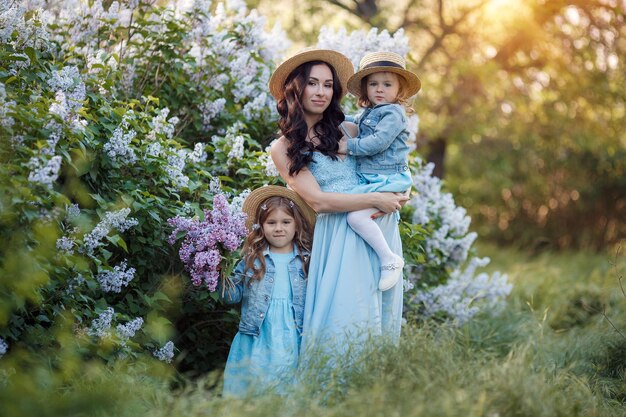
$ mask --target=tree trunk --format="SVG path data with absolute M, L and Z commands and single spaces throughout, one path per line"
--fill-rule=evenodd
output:
M 430 150 L 427 159 L 428 162 L 434 163 L 435 167 L 433 173 L 433 175 L 443 180 L 444 174 L 444 166 L 445 154 L 447 143 L 447 139 L 440 137 L 430 143 L 429 146 Z

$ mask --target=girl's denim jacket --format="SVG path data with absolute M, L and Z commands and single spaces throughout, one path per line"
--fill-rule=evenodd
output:
M 234 287 L 225 289 L 222 296 L 222 288 L 218 288 L 221 299 L 225 302 L 231 304 L 242 302 L 241 309 L 241 317 L 239 327 L 239 332 L 257 337 L 267 313 L 271 299 L 274 285 L 275 267 L 267 248 L 263 253 L 266 263 L 265 275 L 260 279 L 251 279 L 253 273 L 252 269 L 245 270 L 245 260 L 239 261 L 231 277 Z M 306 253 L 298 254 L 298 249 L 294 247 L 294 256 L 288 264 L 289 277 L 291 282 L 292 298 L 295 320 L 298 331 L 302 332 L 303 315 L 307 281 L 303 268 L 302 257 L 310 255 Z
M 357 172 L 368 174 L 385 174 L 390 175 L 408 170 L 407 158 L 409 150 L 407 142 L 409 136 L 407 116 L 403 107 L 398 104 L 388 103 L 390 104 L 379 104 L 372 108 L 367 108 L 351 120 L 359 126 L 359 135 L 355 138 L 348 138 L 348 154 L 357 157 Z

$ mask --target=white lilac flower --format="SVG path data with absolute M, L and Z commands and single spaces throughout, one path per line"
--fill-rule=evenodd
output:
M 59 90 L 64 91 L 69 91 L 73 90 L 78 83 L 80 83 L 80 72 L 76 66 L 66 66 L 59 70 L 53 72 L 50 79 L 48 80 L 48 84 L 51 90 L 55 91 Z
M 169 176 L 171 181 L 174 186 L 180 189 L 188 186 L 189 181 L 189 177 L 183 174 L 184 169 L 186 164 L 185 162 L 186 158 L 186 151 L 182 149 L 177 150 L 173 148 L 169 148 L 171 153 L 167 156 L 168 164 L 165 168 L 165 170 Z
M 46 146 L 41 149 L 41 154 L 45 155 L 52 156 L 56 153 L 56 147 L 62 136 L 63 126 L 52 119 L 46 124 L 45 129 L 50 131 L 49 135 L 46 141 Z
M 0 358 L 5 355 L 8 350 L 8 345 L 4 339 L 0 337 Z
M 232 200 L 229 205 L 232 214 L 233 213 L 238 213 L 242 212 L 243 203 L 252 190 L 248 189 L 245 189 L 237 196 L 232 198 Z
M 102 337 L 107 334 L 110 328 L 113 317 L 115 313 L 113 307 L 108 307 L 106 310 L 99 314 L 97 318 L 93 320 L 89 329 L 88 332 L 89 335 L 98 337 Z
M 73 249 L 75 245 L 75 241 L 72 239 L 65 236 L 64 236 L 56 240 L 56 246 L 57 250 L 65 252 L 65 253 L 70 255 L 74 253 Z
M 32 182 L 41 184 L 49 188 L 52 188 L 53 183 L 57 180 L 61 166 L 62 160 L 61 156 L 54 156 L 49 159 L 43 157 L 32 157 L 26 166 L 31 169 L 28 179 Z
M 127 268 L 127 261 L 123 260 L 120 264 L 115 266 L 113 270 L 106 270 L 98 274 L 96 278 L 104 292 L 113 292 L 120 293 L 122 288 L 127 286 L 133 279 L 136 271 L 134 267 Z
M 205 145 L 199 142 L 194 145 L 194 150 L 188 154 L 187 153 L 187 158 L 190 162 L 194 163 L 198 163 L 206 161 L 208 156 L 206 152 L 204 150 Z
M 246 119 L 252 119 L 262 114 L 271 106 L 270 97 L 265 93 L 261 93 L 256 96 L 253 100 L 246 103 L 242 109 L 242 113 Z
M 174 356 L 174 345 L 172 341 L 168 341 L 163 347 L 153 352 L 153 355 L 158 359 L 165 362 L 170 363 L 171 363 L 172 360 Z
M 138 317 L 125 324 L 118 324 L 117 329 L 118 334 L 122 340 L 127 340 L 135 336 L 135 334 L 142 326 L 144 322 L 143 318 Z
M 237 135 L 227 138 L 231 140 L 230 145 L 231 143 L 231 149 L 228 154 L 228 163 L 230 164 L 233 160 L 237 160 L 241 159 L 244 155 L 244 150 L 245 138 L 241 135 Z
M 134 149 L 131 146 L 132 139 L 136 136 L 136 132 L 133 129 L 125 133 L 120 125 L 114 131 L 113 135 L 109 141 L 105 144 L 103 149 L 112 160 L 125 164 L 131 164 L 136 161 L 136 157 Z
M 209 190 L 211 194 L 217 194 L 222 192 L 221 189 L 221 181 L 219 177 L 212 177 L 209 184 Z
M 417 193 L 410 203 L 415 209 L 413 216 L 413 223 L 426 225 L 430 223 L 438 224 L 433 233 L 426 239 L 425 246 L 428 262 L 455 268 L 466 260 L 470 248 L 477 236 L 475 232 L 469 232 L 470 218 L 463 207 L 457 207 L 451 194 L 442 191 L 442 183 L 440 179 L 432 175 L 434 164 L 421 165 L 413 175 L 413 180 Z
M 75 204 L 66 205 L 66 218 L 69 222 L 70 221 L 79 217 L 81 212 L 79 205 L 74 203 Z
M 219 114 L 224 110 L 226 102 L 226 98 L 220 98 L 214 101 L 208 101 L 200 105 L 200 110 L 202 114 L 203 127 L 208 130 L 211 126 L 211 121 Z
M 147 140 L 152 141 L 156 140 L 157 135 L 164 135 L 166 138 L 171 139 L 175 131 L 175 126 L 179 121 L 178 117 L 173 117 L 168 120 L 167 117 L 170 111 L 169 108 L 163 108 L 151 121 L 152 128 L 151 132 L 146 136 Z
M 146 150 L 146 155 L 149 156 L 156 158 L 160 156 L 163 152 L 163 150 L 162 145 L 158 142 L 154 142 L 149 144 Z
M 451 273 L 448 281 L 444 284 L 416 294 L 411 301 L 423 304 L 426 318 L 442 312 L 460 325 L 466 322 L 482 309 L 493 310 L 502 305 L 503 301 L 510 293 L 512 289 L 512 285 L 508 283 L 506 275 L 495 272 L 491 277 L 485 273 L 475 275 L 476 268 L 486 266 L 489 262 L 489 258 L 473 258 L 464 271 L 456 270 Z
M 24 7 L 19 5 L 19 2 L 4 0 L 0 5 L 0 42 L 12 45 L 16 50 L 21 51 L 28 47 L 36 49 L 48 49 L 49 36 L 42 18 L 42 13 L 38 10 L 28 10 Z M 29 17 L 28 21 L 25 20 L 25 16 L 28 11 Z
M 11 107 L 14 107 L 16 103 L 12 100 L 8 101 L 6 99 L 7 96 L 5 86 L 4 84 L 0 82 L 0 126 L 7 128 L 13 126 L 15 122 L 13 118 L 7 115 L 11 111 Z
M 79 273 L 76 277 L 71 279 L 68 283 L 66 291 L 67 294 L 71 294 L 75 292 L 77 288 L 84 284 L 86 281 L 84 277 L 80 274 Z
M 271 147 L 269 146 L 265 148 L 265 153 L 261 156 L 260 160 L 264 167 L 264 172 L 266 176 L 271 177 L 276 177 L 280 175 L 271 157 L 270 151 Z
M 9 62 L 9 72 L 13 75 L 17 75 L 19 72 L 21 70 L 29 67 L 31 63 L 29 56 L 23 53 L 14 53 L 12 57 L 17 57 L 22 58 L 17 60 L 13 60 Z
M 14 148 L 18 148 L 22 146 L 24 144 L 25 138 L 23 135 L 16 135 L 11 137 L 11 143 Z M 0 123 L 1 125 L 1 121 L 0 119 Z
M 95 248 L 101 245 L 101 240 L 113 229 L 123 232 L 132 227 L 138 224 L 137 220 L 133 218 L 126 219 L 129 213 L 130 215 L 130 208 L 125 208 L 115 212 L 107 212 L 104 219 L 88 234 L 84 236 L 83 241 L 85 251 L 89 254 L 92 254 Z
M 409 136 L 407 140 L 407 143 L 411 151 L 416 149 L 416 138 L 419 131 L 419 124 L 420 120 L 418 115 L 415 112 L 407 117 L 408 121 L 408 126 Z
M 320 30 L 318 38 L 317 47 L 319 48 L 336 50 L 342 53 L 350 59 L 356 69 L 358 66 L 361 58 L 368 52 L 385 51 L 394 52 L 405 57 L 410 50 L 407 37 L 405 35 L 403 29 L 398 30 L 392 37 L 386 29 L 378 33 L 378 28 L 373 28 L 368 32 L 361 30 L 353 31 L 348 34 L 344 27 L 336 31 L 324 25 Z
M 61 89 L 55 95 L 55 100 L 51 104 L 49 110 L 50 113 L 64 119 L 68 116 L 69 110 L 67 104 L 67 100 L 65 94 Z

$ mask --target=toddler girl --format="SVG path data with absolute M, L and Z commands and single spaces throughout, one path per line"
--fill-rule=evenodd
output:
M 363 186 L 354 192 L 371 192 L 375 191 L 406 192 L 412 185 L 412 179 L 408 168 L 407 159 L 409 149 L 407 141 L 409 135 L 406 114 L 407 100 L 419 91 L 421 84 L 417 76 L 406 69 L 405 61 L 400 55 L 390 52 L 377 52 L 366 54 L 361 60 L 358 71 L 348 80 L 348 90 L 359 98 L 358 104 L 365 110 L 353 120 L 358 126 L 358 137 L 342 140 L 340 144 L 340 153 L 346 153 L 357 157 L 357 170 Z M 393 287 L 401 277 L 404 264 L 403 259 L 391 251 L 380 229 L 370 216 L 379 210 L 373 208 L 348 213 L 348 222 L 354 231 L 358 234 L 372 247 L 379 257 L 381 265 L 381 276 L 378 289 L 385 291 Z
M 222 299 L 228 303 L 242 303 L 239 330 L 232 343 L 224 374 L 224 395 L 241 396 L 250 393 L 259 393 L 263 390 L 272 389 L 279 392 L 292 382 L 297 365 L 301 336 L 306 286 L 306 274 L 311 246 L 312 227 L 315 221 L 315 212 L 294 192 L 286 188 L 277 186 L 267 186 L 252 191 L 244 202 L 243 210 L 248 216 L 247 228 L 252 229 L 243 246 L 243 258 L 237 265 L 231 278 L 234 285 L 223 289 Z

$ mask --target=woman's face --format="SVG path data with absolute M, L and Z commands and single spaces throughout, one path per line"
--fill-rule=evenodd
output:
M 302 95 L 302 101 L 305 117 L 321 118 L 323 112 L 327 109 L 331 102 L 333 95 L 333 77 L 330 69 L 325 63 L 312 66 L 306 86 Z

